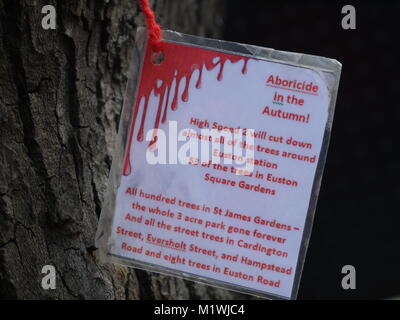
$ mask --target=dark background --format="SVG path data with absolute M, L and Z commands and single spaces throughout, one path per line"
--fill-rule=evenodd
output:
M 299 291 L 298 299 L 373 299 L 400 296 L 400 217 L 398 207 L 400 196 L 399 172 L 400 162 L 397 155 L 399 120 L 399 77 L 398 68 L 399 46 L 400 2 L 365 2 L 255 1 L 229 1 L 225 24 L 225 39 L 283 50 L 324 56 L 337 59 L 343 66 L 334 120 L 334 124 L 312 234 Z M 357 290 L 346 290 L 341 289 L 341 270 L 343 265 L 353 265 L 357 272 Z M 356 7 L 357 30 L 344 30 L 341 26 L 341 9 L 346 3 Z

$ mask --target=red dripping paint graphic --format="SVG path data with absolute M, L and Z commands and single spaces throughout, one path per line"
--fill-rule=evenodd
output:
M 151 49 L 148 47 L 145 54 L 139 90 L 135 105 L 133 118 L 129 134 L 129 139 L 124 166 L 123 174 L 127 176 L 131 173 L 130 153 L 133 136 L 139 112 L 140 102 L 144 99 L 143 109 L 141 118 L 138 123 L 140 126 L 136 137 L 138 141 L 142 141 L 144 134 L 144 128 L 150 96 L 153 90 L 155 95 L 159 97 L 158 107 L 154 123 L 154 129 L 158 129 L 160 122 L 163 123 L 167 120 L 168 107 L 172 110 L 177 110 L 179 98 L 185 102 L 189 100 L 189 85 L 194 71 L 198 69 L 199 73 L 195 86 L 198 90 L 201 86 L 202 76 L 204 67 L 209 71 L 219 66 L 219 70 L 217 78 L 220 82 L 223 78 L 224 66 L 227 60 L 233 63 L 243 60 L 242 74 L 247 73 L 247 63 L 250 58 L 204 49 L 165 42 L 162 42 L 162 50 L 164 55 L 164 60 L 159 65 L 151 63 Z M 179 91 L 180 83 L 185 78 L 185 86 L 181 97 L 179 97 Z M 150 143 L 150 145 L 154 144 L 157 139 L 156 135 Z M 175 87 L 171 93 L 172 83 L 175 83 Z M 172 97 L 172 103 L 168 102 Z

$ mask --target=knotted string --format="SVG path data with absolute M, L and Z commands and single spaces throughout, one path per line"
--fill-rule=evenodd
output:
M 150 8 L 149 1 L 147 0 L 139 0 L 142 11 L 144 13 L 145 17 L 146 24 L 148 31 L 148 40 L 152 50 L 156 53 L 161 52 L 162 46 L 162 31 L 160 25 L 156 22 L 155 17 L 154 11 Z

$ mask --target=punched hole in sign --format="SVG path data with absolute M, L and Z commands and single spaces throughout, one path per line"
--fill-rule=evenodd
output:
M 154 50 L 151 54 L 151 60 L 152 64 L 156 65 L 160 65 L 164 60 L 164 55 L 163 51 L 154 52 Z

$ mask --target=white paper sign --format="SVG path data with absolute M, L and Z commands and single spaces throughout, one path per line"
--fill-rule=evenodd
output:
M 295 277 L 299 272 L 299 259 L 318 163 L 329 116 L 333 78 L 327 73 L 310 68 L 194 47 L 189 45 L 164 42 L 165 60 L 159 65 L 153 65 L 145 55 L 125 156 L 123 172 L 116 195 L 114 215 L 109 242 L 108 255 L 148 264 L 154 267 L 164 267 L 176 274 L 198 276 L 218 285 L 231 284 L 238 290 L 287 298 L 293 297 Z

